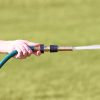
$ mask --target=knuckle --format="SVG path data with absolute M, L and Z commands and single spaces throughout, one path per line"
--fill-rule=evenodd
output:
M 25 51 L 23 51 L 23 55 L 26 55 L 28 53 Z
M 33 53 L 32 50 L 27 51 L 30 53 L 28 54 L 32 54 Z
M 19 55 L 22 55 L 22 51 L 18 51 Z

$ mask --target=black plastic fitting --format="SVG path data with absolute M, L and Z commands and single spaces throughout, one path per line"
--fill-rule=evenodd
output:
M 42 44 L 41 43 L 40 48 L 41 53 L 44 53 L 44 44 Z
M 50 52 L 58 52 L 58 46 L 56 45 L 50 45 Z

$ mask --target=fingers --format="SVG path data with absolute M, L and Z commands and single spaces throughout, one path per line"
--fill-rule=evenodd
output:
M 24 41 L 24 44 L 23 42 L 18 45 L 17 44 L 15 48 L 18 52 L 18 53 L 15 57 L 15 58 L 20 59 L 26 59 L 24 58 L 31 56 L 29 55 L 33 54 L 37 56 L 40 56 L 42 54 L 40 53 L 42 52 L 38 51 L 33 52 L 29 47 L 30 46 L 40 46 L 39 43 L 34 43 L 30 42 L 26 41 L 28 42 Z
M 41 52 L 39 51 L 32 53 L 37 56 L 40 56 L 41 54 Z
M 29 46 L 27 46 L 26 44 L 23 44 L 23 48 L 24 48 L 24 50 L 26 50 L 23 52 L 25 56 L 26 55 L 26 52 L 27 52 L 27 55 L 31 55 L 34 52 L 31 50 L 31 48 L 29 48 Z M 27 51 L 25 52 L 25 51 Z
M 23 55 L 22 51 L 17 45 L 15 49 L 19 52 L 18 53 L 15 57 L 15 58 L 20 59 Z
M 39 43 L 35 43 L 27 41 L 24 41 L 24 43 L 30 46 L 40 46 L 40 44 Z
M 29 56 L 28 52 L 27 51 L 24 47 L 25 46 L 19 46 L 21 45 L 15 47 L 17 48 L 15 48 L 18 52 L 18 53 L 15 57 L 15 58 L 22 59 L 27 58 L 25 57 Z
M 24 42 L 30 46 L 34 46 L 37 47 L 41 45 L 39 43 L 35 43 L 27 41 Z M 41 51 L 37 51 L 33 52 L 34 55 L 39 56 L 41 55 Z

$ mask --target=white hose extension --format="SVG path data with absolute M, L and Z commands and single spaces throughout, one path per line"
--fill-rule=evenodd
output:
M 100 45 L 91 45 L 89 46 L 79 46 L 73 47 L 73 50 L 93 50 L 100 49 Z

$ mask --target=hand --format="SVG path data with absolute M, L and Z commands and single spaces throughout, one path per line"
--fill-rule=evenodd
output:
M 34 52 L 28 47 L 31 46 L 41 46 L 39 45 L 41 44 L 37 43 L 30 42 L 26 40 L 17 40 L 13 41 L 0 41 L 0 52 L 3 53 L 9 53 L 13 51 L 13 50 L 17 50 L 18 52 L 18 53 L 15 57 L 15 58 L 20 59 L 26 59 L 24 58 L 28 57 L 33 54 L 37 56 L 41 55 L 41 52 L 39 51 Z

